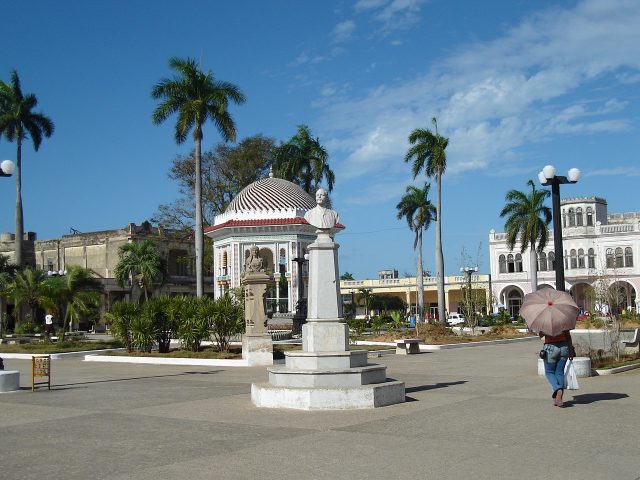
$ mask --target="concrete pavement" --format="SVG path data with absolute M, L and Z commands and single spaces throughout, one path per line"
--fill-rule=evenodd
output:
M 388 365 L 387 376 L 407 382 L 407 403 L 371 410 L 316 412 L 258 409 L 252 406 L 249 393 L 251 383 L 266 381 L 266 368 L 220 368 L 88 363 L 77 359 L 53 360 L 52 390 L 30 391 L 30 361 L 6 360 L 6 368 L 21 370 L 22 391 L 0 395 L 0 479 L 27 479 L 252 479 L 398 479 L 507 479 L 640 479 L 640 370 L 609 376 L 580 379 L 581 388 L 562 410 L 551 405 L 549 386 L 537 373 L 538 341 L 524 343 L 441 351 L 405 356 L 388 355 L 369 361 Z

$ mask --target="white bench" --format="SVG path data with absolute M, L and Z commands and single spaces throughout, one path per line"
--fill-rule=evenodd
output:
M 19 371 L 4 370 L 0 370 L 0 393 L 15 391 L 20 389 L 19 381 L 20 375 Z
M 395 339 L 396 347 L 396 354 L 404 355 L 411 354 L 415 354 L 420 353 L 419 344 L 424 342 L 424 339 Z
M 625 353 L 631 353 L 631 354 L 640 352 L 640 339 L 639 337 L 640 329 L 636 327 L 633 337 L 631 341 L 621 341 L 624 347 Z

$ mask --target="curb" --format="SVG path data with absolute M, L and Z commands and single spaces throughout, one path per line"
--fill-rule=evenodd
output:
M 624 372 L 635 369 L 640 368 L 640 363 L 635 364 L 627 365 L 610 369 L 596 369 L 592 370 L 599 376 L 604 375 L 611 375 Z
M 30 360 L 34 356 L 43 356 L 50 355 L 52 360 L 85 356 L 102 352 L 125 351 L 125 348 L 119 348 L 117 349 L 110 349 L 92 350 L 49 354 L 45 353 L 4 353 L 0 352 L 0 356 L 4 359 L 17 359 Z
M 440 345 L 434 344 L 425 344 L 419 345 L 421 351 L 432 351 L 471 347 L 477 347 L 502 344 L 515 343 L 526 341 L 536 340 L 540 339 L 537 336 L 528 337 L 509 339 L 494 340 L 475 342 L 470 342 L 451 344 L 444 344 Z M 389 342 L 359 341 L 355 341 L 355 345 L 372 345 L 393 346 L 395 349 L 395 342 Z
M 120 363 L 152 364 L 159 365 L 176 365 L 207 366 L 242 367 L 249 367 L 247 359 L 238 360 L 228 359 L 207 359 L 185 358 L 140 357 L 117 356 L 101 355 L 85 355 L 84 361 L 91 362 Z

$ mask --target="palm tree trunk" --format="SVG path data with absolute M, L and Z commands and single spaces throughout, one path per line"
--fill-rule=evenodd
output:
M 436 174 L 437 192 L 437 202 L 436 209 L 437 213 L 435 243 L 435 263 L 437 275 L 438 312 L 439 320 L 443 325 L 447 323 L 446 315 L 444 273 L 444 263 L 442 245 L 442 227 L 441 198 L 441 173 Z
M 195 138 L 195 210 L 195 243 L 196 265 L 196 293 L 197 297 L 203 297 L 203 258 L 204 242 L 202 222 L 202 200 L 201 187 L 202 183 L 201 172 L 201 134 Z M 200 130 L 196 127 L 196 131 Z
M 530 269 L 531 291 L 534 292 L 537 290 L 538 283 L 537 274 L 537 255 L 534 241 L 532 241 L 530 247 Z
M 422 229 L 417 232 L 418 237 L 417 250 L 418 251 L 417 256 L 417 307 L 416 330 L 417 328 L 417 322 L 424 322 L 424 280 L 422 254 Z
M 16 200 L 15 223 L 14 261 L 14 262 L 18 267 L 22 267 L 23 263 L 23 239 L 24 235 L 23 214 L 21 187 L 21 131 L 17 128 L 16 137 L 17 150 L 16 155 L 16 168 L 15 172 L 16 178 Z

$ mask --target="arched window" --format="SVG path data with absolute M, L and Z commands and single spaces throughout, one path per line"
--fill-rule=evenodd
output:
M 541 252 L 539 255 L 538 260 L 538 271 L 546 271 L 547 269 L 547 257 L 545 252 Z
M 591 207 L 587 207 L 586 212 L 586 225 L 588 226 L 592 226 L 594 225 L 593 220 L 593 211 Z
M 522 255 L 520 254 L 516 254 L 515 259 L 515 271 L 518 272 L 522 272 L 523 270 L 522 259 Z
M 570 208 L 568 212 L 568 215 L 569 227 L 572 227 L 576 225 L 575 210 L 574 212 L 573 208 Z
M 623 249 L 619 247 L 615 249 L 615 266 L 616 268 L 620 268 L 624 267 L 624 264 Z
M 548 255 L 548 269 L 551 271 L 555 271 L 556 266 L 555 265 L 555 253 L 553 252 L 549 252 Z
M 284 248 L 281 248 L 279 252 L 279 271 L 282 275 L 286 274 L 287 269 L 286 252 Z
M 503 254 L 499 256 L 499 273 L 507 273 L 506 258 Z
M 579 226 L 583 226 L 583 213 L 582 208 L 577 208 L 576 211 L 576 225 Z
M 225 250 L 222 256 L 222 260 L 221 264 L 222 268 L 222 275 L 228 275 L 228 255 L 226 251 Z
M 567 217 L 566 210 L 563 209 L 562 212 L 562 223 L 563 228 L 566 228 L 567 226 Z
M 510 273 L 514 273 L 515 271 L 515 267 L 514 256 L 511 254 L 510 253 L 507 257 L 507 272 Z
M 584 251 L 583 249 L 579 249 L 578 252 L 578 268 L 585 268 L 585 258 Z
M 613 249 L 610 248 L 606 250 L 606 267 L 609 268 L 614 268 L 615 264 L 614 258 L 614 254 Z
M 633 267 L 633 252 L 631 247 L 626 247 L 625 250 L 625 267 Z
M 595 268 L 595 255 L 594 250 L 595 249 L 591 248 L 589 249 L 588 250 L 588 268 Z
M 577 267 L 577 253 L 575 249 L 571 249 L 570 254 L 570 268 L 572 269 L 576 269 Z

